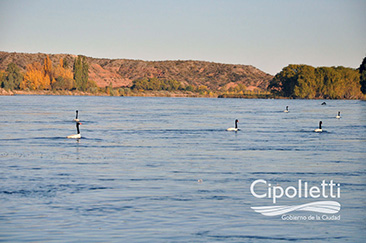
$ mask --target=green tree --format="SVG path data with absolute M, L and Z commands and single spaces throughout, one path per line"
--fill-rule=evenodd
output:
M 194 91 L 195 88 L 191 85 L 189 85 L 185 87 L 185 90 L 188 91 Z
M 75 60 L 73 68 L 74 77 L 76 88 L 79 89 L 81 88 L 82 78 L 82 63 L 81 56 L 78 56 Z
M 317 87 L 316 96 L 318 98 L 324 98 L 324 94 L 326 93 L 326 87 L 324 83 L 324 81 L 327 75 L 329 68 L 327 67 L 320 67 L 315 70 L 315 71 Z
M 180 82 L 179 82 L 175 80 L 170 80 L 170 82 L 169 82 L 172 89 L 173 90 L 177 90 L 181 89 L 181 85 Z
M 310 66 L 303 65 L 298 68 L 297 82 L 294 88 L 294 92 L 293 93 L 295 97 L 302 98 L 309 98 L 311 99 L 316 97 L 317 83 L 316 84 L 315 68 Z
M 63 64 L 62 62 L 64 68 L 69 68 L 69 64 L 66 58 L 62 59 Z
M 274 92 L 280 95 L 288 97 L 293 97 L 294 95 L 294 89 L 297 84 L 298 78 L 299 66 L 301 65 L 290 65 L 284 68 L 283 68 L 281 72 L 275 75 L 275 76 L 271 82 L 270 81 L 269 89 Z
M 131 89 L 136 90 L 145 90 L 147 86 L 147 78 L 143 78 L 141 79 L 137 79 L 133 81 L 133 85 L 132 85 Z
M 20 69 L 16 64 L 12 63 L 10 63 L 7 67 L 7 68 L 4 75 L 3 80 L 1 84 L 1 87 L 8 90 L 19 89 L 20 87 L 20 85 L 23 79 L 23 75 L 21 74 Z
M 85 56 L 83 56 L 82 63 L 82 75 L 81 90 L 86 91 L 88 85 L 89 75 L 88 76 L 89 70 L 89 66 L 87 60 Z
M 359 68 L 360 78 L 361 90 L 363 94 L 366 94 L 366 57 L 365 57 L 362 62 Z
M 60 76 L 56 78 L 56 82 L 53 83 L 52 88 L 56 90 L 72 90 L 74 87 L 74 80 L 69 78 L 65 78 L 65 77 Z
M 89 70 L 89 66 L 87 60 L 85 56 L 78 56 L 75 60 L 73 69 L 74 75 L 75 84 L 77 89 L 82 91 L 86 91 L 88 84 L 88 78 L 89 78 L 88 74 Z
M 5 80 L 5 71 L 0 71 L 0 85 L 1 89 L 3 86 L 3 84 Z
M 360 91 L 361 87 L 359 74 L 356 70 L 348 68 L 344 68 L 342 71 L 342 76 L 344 80 L 344 85 L 343 83 L 344 88 L 343 93 L 343 97 L 347 99 L 353 99 L 360 98 Z

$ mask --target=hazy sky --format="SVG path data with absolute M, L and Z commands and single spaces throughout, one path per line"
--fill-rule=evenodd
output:
M 137 0 L 133 1 L 93 0 L 43 0 L 0 0 L 0 50 L 14 52 L 41 53 L 57 53 L 80 54 L 93 57 L 120 58 L 151 60 L 201 60 L 226 63 L 252 65 L 270 74 L 276 74 L 289 64 L 308 64 L 314 66 L 343 66 L 357 68 L 366 54 L 366 0 L 360 0 L 197 0 Z

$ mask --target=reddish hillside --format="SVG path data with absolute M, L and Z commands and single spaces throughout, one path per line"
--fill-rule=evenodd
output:
M 133 80 L 145 77 L 155 77 L 165 79 L 173 79 L 185 84 L 204 85 L 213 90 L 219 90 L 223 87 L 227 88 L 236 86 L 238 84 L 242 84 L 253 89 L 257 87 L 265 90 L 273 76 L 266 73 L 252 66 L 244 65 L 223 64 L 203 61 L 148 61 L 121 59 L 100 59 L 88 57 L 89 69 L 89 78 L 97 83 L 99 87 L 104 87 L 112 83 L 113 87 L 131 86 Z M 38 62 L 42 63 L 47 54 L 40 53 L 34 54 L 16 53 L 0 52 L 0 70 L 5 70 L 8 64 L 12 62 L 18 65 L 24 72 L 27 65 L 34 62 Z M 49 57 L 55 66 L 61 58 L 67 61 L 69 67 L 72 67 L 76 56 L 68 54 L 49 54 Z

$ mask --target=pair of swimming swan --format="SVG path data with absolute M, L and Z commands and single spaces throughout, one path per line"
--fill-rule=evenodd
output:
M 322 121 L 320 121 L 319 124 L 319 128 L 315 129 L 314 132 L 316 132 L 321 133 L 322 131 Z M 338 116 L 337 114 L 336 118 L 339 119 L 341 118 L 340 113 L 340 111 L 338 111 Z
M 322 132 L 322 121 L 320 121 L 319 124 L 319 128 L 315 129 L 314 132 Z M 340 113 L 340 111 L 338 111 L 338 116 L 337 114 L 336 118 L 339 119 L 341 118 Z
M 239 122 L 237 118 L 235 121 L 235 127 L 233 128 L 228 128 L 227 131 L 235 131 L 235 132 L 240 130 L 237 125 L 238 121 Z M 320 121 L 319 124 L 319 128 L 315 129 L 314 132 L 322 132 L 322 121 Z
M 338 116 L 337 114 L 336 118 L 339 119 L 341 118 L 340 113 L 340 111 L 338 111 Z M 287 108 L 283 111 L 286 113 L 290 112 L 289 111 L 288 106 L 285 107 Z M 324 103 L 325 103 L 325 102 L 324 101 Z
M 80 139 L 81 137 L 81 135 L 79 127 L 82 123 L 80 121 L 78 117 L 78 110 L 76 110 L 76 116 L 74 120 L 72 120 L 76 122 L 76 124 L 77 134 L 75 134 L 67 136 L 67 138 L 74 139 Z

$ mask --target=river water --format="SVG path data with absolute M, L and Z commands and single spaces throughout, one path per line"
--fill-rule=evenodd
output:
M 288 100 L 118 97 L 45 96 L 0 96 L 0 241 L 9 242 L 276 242 L 295 241 L 363 242 L 366 237 L 366 101 L 326 100 L 327 105 L 321 105 L 322 100 Z M 255 198 L 250 190 L 251 184 L 258 179 L 284 189 L 290 186 L 297 188 L 299 180 L 322 189 L 321 183 L 333 181 L 340 190 L 340 197 L 279 197 L 274 205 L 271 197 Z M 254 211 L 251 207 L 266 206 L 290 206 L 329 200 L 337 202 L 342 206 L 338 213 L 330 214 L 308 211 L 295 211 L 276 216 L 266 216 Z M 67 135 L 76 133 L 75 110 L 79 110 L 81 140 L 66 139 Z M 227 132 L 226 128 L 234 126 L 235 119 L 239 120 L 239 132 Z M 314 133 L 320 120 L 323 122 L 323 133 Z M 268 192 L 258 185 L 256 194 Z M 342 119 L 334 118 L 340 110 Z M 289 105 L 289 113 L 282 112 Z

